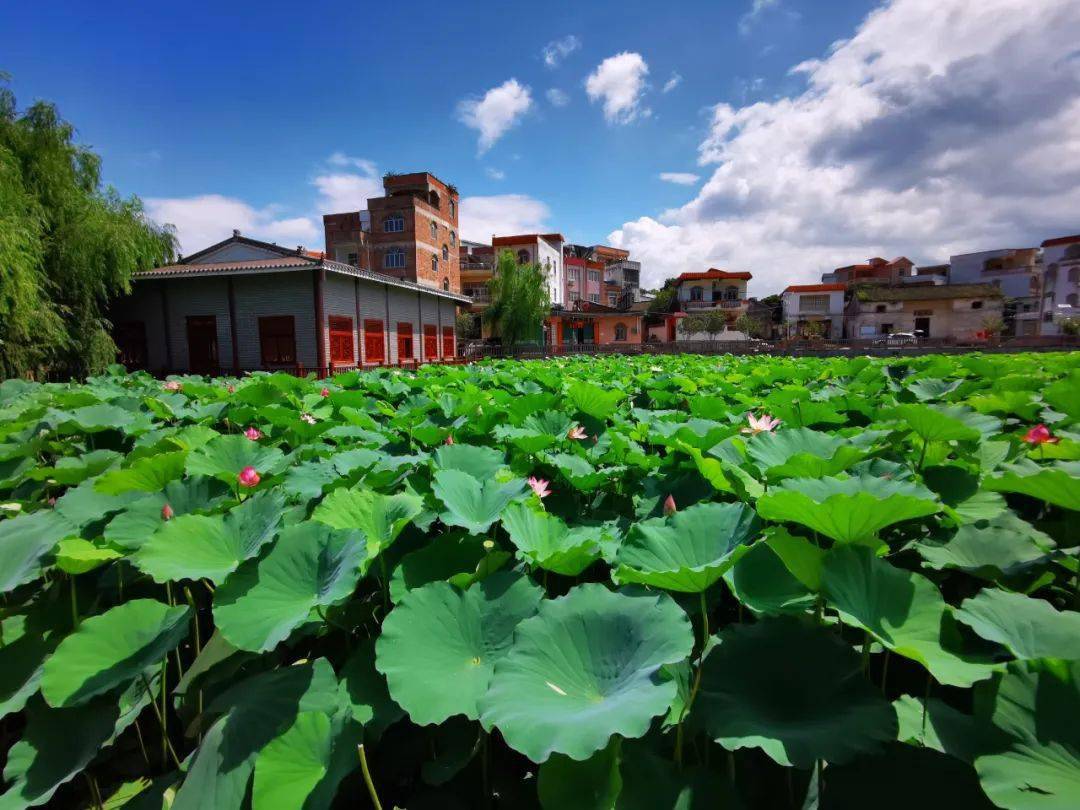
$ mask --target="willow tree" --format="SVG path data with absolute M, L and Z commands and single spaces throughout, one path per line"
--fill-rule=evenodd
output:
M 0 87 L 0 377 L 40 374 L 81 376 L 100 369 L 115 359 L 116 351 L 106 314 L 110 299 L 129 291 L 131 274 L 172 260 L 177 243 L 171 229 L 159 227 L 146 218 L 138 197 L 122 198 L 112 187 L 102 188 L 99 156 L 74 140 L 74 128 L 61 118 L 55 106 L 41 101 L 20 112 L 11 89 Z
M 493 277 L 488 283 L 491 294 L 491 302 L 483 314 L 484 320 L 505 346 L 513 346 L 521 342 L 530 342 L 538 339 L 551 306 L 546 273 L 539 265 L 530 263 L 519 264 L 510 250 L 500 252 Z

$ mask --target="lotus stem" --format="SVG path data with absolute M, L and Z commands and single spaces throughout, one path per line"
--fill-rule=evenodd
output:
M 709 627 L 707 606 L 704 591 L 700 591 L 699 596 L 702 624 L 702 630 L 701 647 L 698 654 L 698 659 L 693 684 L 689 698 L 682 708 L 677 725 L 676 735 L 675 758 L 677 764 L 681 769 L 682 763 L 683 737 L 683 721 L 693 704 L 700 687 L 703 659 L 709 636 Z
M 166 758 L 166 749 L 172 747 L 168 737 L 167 728 L 167 655 L 162 659 L 161 670 L 161 709 L 160 713 L 162 740 L 162 749 L 161 756 L 163 764 Z
M 135 728 L 140 750 L 144 758 L 145 763 L 149 766 L 150 764 L 150 759 L 145 746 L 144 738 L 137 717 L 134 722 L 134 726 Z
M 928 439 L 924 438 L 922 448 L 917 466 L 917 470 L 921 471 L 925 458 L 928 443 Z
M 886 696 L 886 687 L 888 670 L 888 666 L 890 658 L 890 651 L 886 648 L 884 655 L 881 683 L 882 694 Z
M 98 810 L 103 810 L 103 804 L 101 794 L 95 778 L 87 771 L 83 772 L 84 777 L 87 781 L 92 798 L 94 807 Z
M 150 683 L 145 674 L 142 677 L 146 689 L 151 698 L 150 703 L 155 715 L 162 730 L 162 736 L 163 744 L 167 749 L 177 769 L 181 769 L 181 763 L 166 733 L 166 723 L 158 706 Z M 163 693 L 162 706 L 165 706 L 165 692 L 163 687 Z M 162 687 L 166 686 L 163 682 Z
M 367 789 L 375 810 L 382 810 L 382 806 L 377 794 L 375 786 L 373 782 L 366 756 L 364 743 L 358 744 L 358 752 L 363 776 Z
M 73 630 L 78 628 L 80 623 L 79 618 L 77 602 L 77 590 L 76 586 L 75 575 L 73 574 L 69 576 L 70 586 L 71 607 L 72 615 L 72 624 Z

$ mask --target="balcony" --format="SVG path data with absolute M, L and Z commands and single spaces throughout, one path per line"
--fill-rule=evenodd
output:
M 680 302 L 681 306 L 688 311 L 692 310 L 715 309 L 719 308 L 724 309 L 739 309 L 747 307 L 748 301 L 744 299 L 732 299 L 726 300 L 717 298 L 712 300 L 707 299 L 699 300 L 687 300 Z

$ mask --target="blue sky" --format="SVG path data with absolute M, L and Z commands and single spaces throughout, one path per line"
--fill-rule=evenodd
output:
M 456 184 L 464 197 L 462 234 L 476 238 L 529 226 L 558 229 L 577 242 L 620 242 L 646 260 L 647 279 L 710 265 L 752 270 L 764 289 L 881 252 L 931 261 L 959 248 L 1000 247 L 985 240 L 1045 238 L 1070 225 L 1075 193 L 1062 187 L 1041 217 L 1024 210 L 969 211 L 973 203 L 1002 192 L 974 173 L 971 156 L 940 165 L 960 144 L 987 157 L 1006 147 L 997 136 L 1020 123 L 1002 119 L 999 109 L 1025 103 L 1020 80 L 1053 84 L 1058 100 L 1037 99 L 1038 111 L 1062 113 L 1080 94 L 1075 51 L 1080 17 L 1065 0 L 932 0 L 746 0 L 639 5 L 581 1 L 528 7 L 505 3 L 394 3 L 215 3 L 117 3 L 7 4 L 0 12 L 6 42 L 0 69 L 9 72 L 20 104 L 51 99 L 103 157 L 106 180 L 145 199 L 152 214 L 177 224 L 184 249 L 191 251 L 233 228 L 286 243 L 321 244 L 321 213 L 359 208 L 383 171 L 427 169 Z M 1032 57 L 1069 29 L 1061 63 L 1011 76 L 990 64 L 1011 39 L 1029 43 Z M 1032 147 L 1029 196 L 1050 169 L 1071 176 L 1080 158 L 1059 143 L 1075 124 Z M 821 193 L 853 196 L 823 218 L 823 199 L 807 189 L 824 184 Z M 927 214 L 961 204 L 969 207 L 967 224 L 956 217 Z M 990 85 L 990 107 L 971 105 Z

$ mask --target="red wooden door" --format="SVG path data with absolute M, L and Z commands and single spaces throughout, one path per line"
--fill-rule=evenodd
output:
M 437 327 L 434 325 L 426 325 L 423 327 L 424 341 L 424 360 L 437 359 L 438 353 L 438 340 Z
M 449 326 L 442 327 L 443 357 L 448 359 L 455 357 L 455 337 L 454 328 Z
M 385 349 L 383 325 L 382 320 L 369 319 L 364 321 L 364 337 L 365 363 L 372 364 L 380 364 L 385 362 Z
M 413 329 L 411 323 L 399 322 L 397 326 L 398 352 L 398 362 L 410 361 L 414 358 L 413 337 Z
M 218 345 L 216 323 L 216 316 L 188 316 L 186 320 L 188 348 L 188 365 L 190 372 L 197 374 L 215 374 L 219 372 L 218 355 Z

